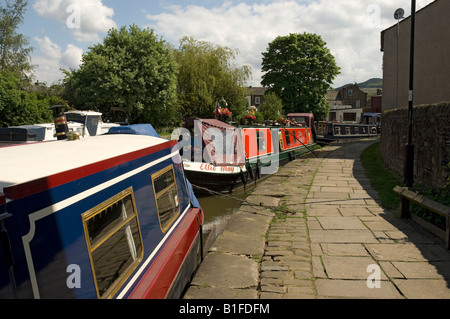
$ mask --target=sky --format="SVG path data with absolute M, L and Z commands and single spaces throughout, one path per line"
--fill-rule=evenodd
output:
M 406 18 L 411 15 L 411 0 L 264 0 L 260 1 L 246 0 L 111 0 L 28 0 L 28 6 L 23 23 L 18 31 L 29 38 L 30 44 L 34 49 L 31 55 L 35 79 L 48 85 L 56 83 L 64 77 L 60 69 L 78 69 L 82 61 L 82 55 L 89 51 L 89 47 L 102 42 L 109 29 L 135 24 L 140 27 L 153 29 L 158 36 L 177 48 L 182 37 L 191 36 L 200 41 L 205 41 L 238 50 L 239 54 L 235 64 L 251 66 L 252 75 L 247 84 L 256 87 L 261 86 L 261 73 L 262 54 L 276 37 L 288 35 L 292 33 L 314 33 L 320 35 L 335 58 L 337 64 L 341 69 L 341 74 L 337 76 L 332 86 L 336 87 L 355 82 L 363 82 L 371 78 L 382 78 L 382 52 L 380 52 L 380 33 L 395 24 L 394 13 L 397 8 L 404 8 Z M 435 0 L 416 0 L 417 11 L 421 9 Z

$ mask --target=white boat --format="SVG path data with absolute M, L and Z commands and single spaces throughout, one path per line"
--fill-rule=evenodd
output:
M 107 123 L 103 122 L 102 117 L 102 113 L 93 111 L 84 111 L 76 110 L 74 111 L 69 111 L 64 113 L 66 117 L 69 130 L 69 132 L 78 132 L 81 137 L 98 136 L 107 133 L 111 127 L 117 127 L 121 125 L 114 123 Z M 56 129 L 54 123 L 46 123 L 42 124 L 34 124 L 37 126 L 46 127 L 45 141 L 56 140 Z
M 5 128 L 0 128 L 0 146 L 10 145 L 31 143 L 43 141 L 53 141 L 57 140 L 55 123 L 37 123 L 39 124 L 16 126 Z M 76 110 L 74 111 L 69 111 L 64 113 L 66 117 L 69 132 L 78 132 L 81 138 L 86 137 L 103 135 L 107 133 L 111 127 L 118 127 L 121 125 L 114 123 L 105 123 L 102 119 L 102 113 L 93 111 L 84 111 Z

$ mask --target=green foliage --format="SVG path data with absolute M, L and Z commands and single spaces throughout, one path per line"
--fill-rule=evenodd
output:
M 387 209 L 392 210 L 398 209 L 400 203 L 398 195 L 393 191 L 394 187 L 401 184 L 401 179 L 391 171 L 386 168 L 383 162 L 380 152 L 380 143 L 378 142 L 368 147 L 361 155 L 361 161 L 367 176 L 373 188 L 378 192 L 382 206 Z
M 439 203 L 450 207 L 450 175 L 447 180 L 445 185 L 441 188 L 433 189 L 428 189 L 420 191 L 422 195 L 430 199 Z M 412 213 L 416 214 L 425 220 L 444 230 L 446 229 L 446 220 L 444 217 L 440 216 L 433 212 L 429 211 L 421 206 L 416 204 L 412 203 L 410 208 Z M 450 169 L 450 163 L 446 166 Z
M 32 70 L 32 67 L 29 63 L 29 55 L 32 50 L 32 47 L 27 47 L 29 43 L 28 39 L 21 34 L 17 34 L 17 29 L 23 21 L 24 16 L 28 2 L 24 0 L 13 0 L 15 1 L 6 0 L 5 6 L 0 4 L 0 70 L 7 70 L 12 71 L 23 76 L 21 72 L 27 72 Z
M 65 103 L 59 97 L 49 92 L 47 88 L 43 88 L 31 86 L 27 86 L 23 88 L 21 83 L 16 74 L 11 71 L 4 70 L 0 72 L 0 126 L 4 127 L 9 126 L 25 125 L 48 122 L 53 122 L 52 114 L 50 108 L 52 105 Z
M 175 51 L 175 59 L 179 65 L 178 82 L 178 101 L 181 120 L 187 117 L 198 117 L 211 118 L 215 108 L 216 101 L 223 98 L 227 101 L 229 110 L 232 112 L 233 120 L 238 121 L 244 116 L 247 106 L 247 102 L 245 98 L 246 89 L 244 88 L 245 82 L 250 75 L 250 69 L 246 66 L 238 67 L 234 66 L 232 62 L 237 56 L 237 51 L 231 49 L 226 47 L 222 47 L 203 41 L 198 41 L 191 37 L 186 37 L 181 40 L 179 49 Z
M 273 92 L 283 100 L 284 113 L 297 112 L 310 112 L 314 113 L 316 119 L 322 119 L 327 115 L 329 107 L 325 97 L 328 89 L 330 89 L 333 81 L 338 74 L 340 69 L 336 64 L 334 57 L 326 46 L 326 44 L 319 35 L 304 33 L 302 34 L 291 34 L 287 36 L 280 36 L 270 43 L 267 51 L 263 53 L 262 71 L 266 72 L 263 76 L 262 85 L 269 87 L 269 92 Z
M 119 30 L 112 28 L 102 43 L 89 48 L 88 52 L 83 55 L 83 60 L 79 70 L 72 70 L 66 73 L 64 97 L 77 109 L 87 109 L 98 110 L 104 114 L 104 118 L 116 121 L 127 121 L 131 123 L 150 123 L 156 127 L 167 126 L 173 122 L 175 111 L 176 89 L 176 76 L 177 66 L 172 54 L 172 50 L 166 42 L 156 36 L 153 30 L 147 29 L 141 29 L 134 24 L 128 28 L 123 27 Z
M 283 117 L 283 106 L 282 101 L 275 93 L 271 92 L 265 94 L 265 101 L 261 105 L 259 108 L 259 112 L 263 115 L 263 120 L 271 120 L 276 121 L 281 117 Z

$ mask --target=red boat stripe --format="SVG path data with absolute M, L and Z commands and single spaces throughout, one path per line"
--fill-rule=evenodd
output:
M 8 199 L 15 200 L 29 196 L 38 193 L 47 189 L 53 188 L 64 184 L 99 172 L 137 159 L 149 155 L 176 145 L 177 141 L 173 140 L 154 146 L 119 156 L 95 163 L 56 174 L 24 183 L 3 188 Z
M 145 274 L 129 298 L 136 299 L 161 299 L 165 298 L 190 248 L 199 231 L 199 227 L 197 215 L 201 215 L 201 210 L 197 209 L 192 209 L 187 215 L 172 236 Z

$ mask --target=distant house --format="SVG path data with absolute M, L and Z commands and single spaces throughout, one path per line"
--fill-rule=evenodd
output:
M 265 102 L 264 94 L 265 94 L 268 89 L 269 88 L 259 87 L 249 87 L 249 95 L 246 96 L 249 106 L 254 106 L 258 108 L 259 108 L 259 106 Z
M 343 102 L 343 105 L 351 105 L 353 109 L 354 108 L 356 109 L 360 108 L 363 108 L 367 106 L 367 96 L 368 94 L 360 89 L 357 83 L 354 84 L 345 86 L 339 90 L 339 94 L 340 98 Z
M 450 88 L 449 84 L 450 64 L 449 54 L 450 50 L 450 21 L 447 16 L 450 11 L 450 0 L 436 0 L 416 13 L 415 28 L 415 52 L 414 75 L 414 105 L 439 103 L 443 101 L 450 101 Z M 397 22 L 381 33 L 381 49 L 383 53 L 383 111 L 396 108 L 408 107 L 409 101 L 410 42 L 411 26 L 411 16 L 400 22 L 397 27 Z
M 330 111 L 328 119 L 330 121 L 348 122 L 359 123 L 363 112 L 363 108 L 367 107 L 367 93 L 363 91 L 359 88 L 357 83 L 345 86 L 337 90 L 332 91 L 328 91 L 326 98 L 328 103 L 330 106 Z

